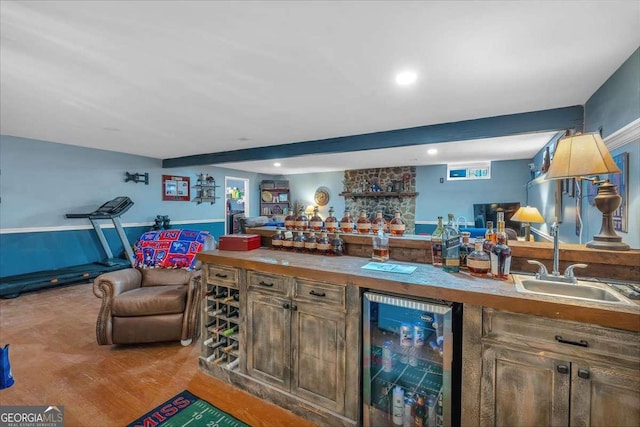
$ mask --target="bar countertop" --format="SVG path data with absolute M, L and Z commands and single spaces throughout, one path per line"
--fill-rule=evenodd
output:
M 516 312 L 587 323 L 633 331 L 640 332 L 640 304 L 628 305 L 594 302 L 564 297 L 517 292 L 512 280 L 502 281 L 473 277 L 466 273 L 447 273 L 429 264 L 413 263 L 390 260 L 388 264 L 395 264 L 415 266 L 416 270 L 411 274 L 384 272 L 361 269 L 371 260 L 363 257 L 345 256 L 337 257 L 295 253 L 262 248 L 250 251 L 203 251 L 196 256 L 203 262 L 329 282 L 339 284 L 352 284 L 361 288 L 407 296 L 421 297 L 481 306 Z

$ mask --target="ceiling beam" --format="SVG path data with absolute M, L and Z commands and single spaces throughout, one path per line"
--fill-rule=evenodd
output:
M 446 142 L 499 137 L 527 133 L 557 131 L 569 129 L 583 131 L 584 106 L 577 105 L 567 107 L 454 122 L 341 137 L 236 150 L 165 159 L 161 162 L 163 168 L 209 165 L 248 161 L 278 159 L 315 154 L 325 154 L 338 153 Z

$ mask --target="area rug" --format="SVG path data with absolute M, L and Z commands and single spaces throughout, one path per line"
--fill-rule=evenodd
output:
M 188 426 L 192 427 L 207 426 L 230 427 L 249 427 L 249 426 L 230 415 L 224 412 L 202 399 L 185 390 L 177 395 L 158 406 L 126 426 L 128 427 L 173 427 Z

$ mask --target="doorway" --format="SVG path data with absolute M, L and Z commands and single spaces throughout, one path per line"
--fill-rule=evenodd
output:
M 250 209 L 249 203 L 250 199 L 249 190 L 249 179 L 235 177 L 225 176 L 225 234 L 236 234 L 241 233 L 241 225 L 239 220 L 249 215 Z

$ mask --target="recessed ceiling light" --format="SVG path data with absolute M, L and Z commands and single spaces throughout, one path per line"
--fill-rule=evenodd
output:
M 280 167 L 281 165 L 281 163 L 277 162 L 276 161 L 273 165 L 276 167 Z
M 397 84 L 403 86 L 409 85 L 413 84 L 416 80 L 417 79 L 417 75 L 415 72 L 411 71 L 407 71 L 397 74 L 395 79 Z
M 432 155 L 438 154 L 437 153 L 438 150 L 435 148 L 431 148 L 427 150 L 427 154 Z

